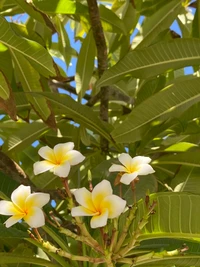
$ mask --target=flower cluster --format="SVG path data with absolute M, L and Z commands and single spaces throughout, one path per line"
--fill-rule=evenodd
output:
M 114 194 L 110 182 L 106 180 L 104 180 L 97 184 L 91 192 L 84 188 L 77 189 L 73 192 L 76 202 L 80 205 L 72 208 L 71 213 L 72 217 L 81 216 L 90 216 L 92 217 L 90 222 L 91 228 L 96 228 L 106 226 L 108 219 L 112 219 L 121 215 L 125 209 L 126 201 Z M 10 227 L 17 222 L 23 219 L 30 227 L 35 228 L 43 226 L 45 223 L 44 215 L 41 208 L 50 201 L 50 194 L 40 193 L 32 193 L 29 186 L 20 185 L 11 195 L 11 201 L 1 200 L 0 203 L 0 214 L 12 216 L 5 222 L 6 227 Z M 47 146 L 40 148 L 38 152 L 43 159 L 42 161 L 39 161 L 34 164 L 33 169 L 35 175 L 49 171 L 62 178 L 66 178 L 70 171 L 71 166 L 81 163 L 85 158 L 80 152 L 73 150 L 74 146 L 74 143 L 68 142 L 69 143 L 57 144 L 53 149 Z M 139 175 L 146 175 L 155 172 L 149 164 L 151 160 L 149 157 L 137 156 L 133 158 L 128 154 L 122 153 L 118 158 L 122 165 L 114 164 L 109 169 L 110 172 L 119 172 L 121 177 L 119 182 L 128 185 Z

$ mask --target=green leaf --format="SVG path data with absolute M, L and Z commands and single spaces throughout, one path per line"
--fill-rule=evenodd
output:
M 64 114 L 71 117 L 73 119 L 78 123 L 85 125 L 87 128 L 99 133 L 99 134 L 103 136 L 108 140 L 112 142 L 110 136 L 109 132 L 110 134 L 111 129 L 110 125 L 103 123 L 98 117 L 92 110 L 92 109 L 86 106 L 80 104 L 75 101 L 70 97 L 67 95 L 52 93 L 43 93 L 39 94 L 42 95 L 46 97 L 49 101 L 61 110 L 55 110 L 55 114 L 57 113 L 56 112 Z
M 85 91 L 89 89 L 89 83 L 91 79 L 93 73 L 94 67 L 94 63 L 96 48 L 94 40 L 92 31 L 90 31 L 84 40 L 82 44 L 80 52 L 78 58 L 76 69 L 75 79 L 76 83 L 76 90 L 77 94 L 82 94 L 80 95 L 84 97 Z
M 187 192 L 200 195 L 200 187 L 199 170 L 198 168 L 187 166 L 181 166 L 181 167 L 178 173 L 172 181 L 171 185 L 170 186 L 175 189 L 173 190 L 176 192 Z
M 147 46 L 152 43 L 152 42 L 157 36 L 160 33 L 164 30 L 170 27 L 173 22 L 183 7 L 182 6 L 182 1 L 181 1 L 173 0 L 175 1 L 171 1 L 162 7 L 150 17 L 147 17 L 144 24 L 143 29 L 144 34 L 143 39 L 139 44 L 136 49 L 141 48 Z
M 5 75 L 10 82 L 12 80 L 13 70 L 13 69 L 9 67 L 12 65 L 12 62 L 10 54 L 7 47 L 0 43 L 0 63 L 1 61 L 0 69 Z
M 55 75 L 55 72 L 53 66 L 53 61 L 51 57 L 48 53 L 47 50 L 37 43 L 33 41 L 22 38 L 16 35 L 9 24 L 4 18 L 0 16 L 0 43 L 2 43 L 14 51 L 19 53 L 27 58 L 32 65 L 42 74 L 47 77 L 50 75 Z
M 34 5 L 39 9 L 47 13 L 62 14 L 81 14 L 86 13 L 88 12 L 87 7 L 78 2 L 71 0 L 56 0 L 52 1 L 46 0 L 33 0 Z
M 164 151 L 169 152 L 184 152 L 194 147 L 197 147 L 197 145 L 192 143 L 184 142 L 179 142 L 179 143 L 171 145 L 172 146 L 167 147 Z
M 46 125 L 40 122 L 34 122 L 30 124 L 25 123 L 21 125 L 20 129 L 14 132 L 9 136 L 8 135 L 7 139 L 4 144 L 3 149 L 7 154 L 10 153 L 16 153 L 21 151 L 28 146 L 29 146 L 43 134 L 47 131 L 48 131 L 49 127 Z
M 54 43 L 53 47 L 50 49 L 58 47 L 57 50 L 59 50 L 62 55 L 63 55 L 65 63 L 68 65 L 70 64 L 71 60 L 72 53 L 74 53 L 75 52 L 71 46 L 70 45 L 70 41 L 68 35 L 66 31 L 63 23 L 59 15 L 57 15 L 55 20 L 57 25 L 58 35 L 58 43 Z
M 97 83 L 97 87 L 101 87 L 103 86 L 112 84 L 127 76 L 146 79 L 164 72 L 170 69 L 176 69 L 188 66 L 198 65 L 200 58 L 200 40 L 196 39 L 174 39 L 176 40 L 166 42 L 158 43 L 147 48 L 139 49 L 130 52 L 117 64 L 106 71 L 104 73 L 100 79 Z
M 15 2 L 17 2 L 19 6 L 23 9 L 25 13 L 29 14 L 30 17 L 44 24 L 49 27 L 52 31 L 53 33 L 55 29 L 55 28 L 53 24 L 49 18 L 45 13 L 43 13 L 35 8 L 34 6 L 30 4 L 25 1 L 21 0 L 15 0 Z
M 141 138 L 140 134 L 141 134 L 142 127 L 155 120 L 161 117 L 165 119 L 171 117 L 173 113 L 177 113 L 182 112 L 188 108 L 193 104 L 200 100 L 200 94 L 199 90 L 200 82 L 200 78 L 185 81 L 177 82 L 171 85 L 160 91 L 137 106 L 133 110 L 127 117 L 125 121 L 120 124 L 112 133 L 114 140 L 119 143 L 124 142 L 132 142 Z
M 16 113 L 16 107 L 15 103 L 14 98 L 11 87 L 9 83 L 4 74 L 0 71 L 0 109 L 4 110 L 13 120 L 17 120 Z
M 200 167 L 200 155 L 199 151 L 194 151 L 192 152 L 186 152 L 178 154 L 168 155 L 162 157 L 158 159 L 153 161 L 152 164 L 159 165 L 171 164 L 182 165 L 196 167 Z
M 28 233 L 24 231 L 18 230 L 18 229 L 14 227 L 7 229 L 6 230 L 5 225 L 1 224 L 0 225 L 0 239 L 4 238 L 19 239 L 26 238 L 28 237 Z
M 40 76 L 31 65 L 20 53 L 10 49 L 13 59 L 15 63 L 16 73 L 17 74 L 25 92 L 34 92 L 34 91 L 38 92 L 38 91 L 42 92 L 43 90 L 40 80 Z M 54 117 L 50 108 L 45 98 L 40 98 L 40 99 L 33 97 L 29 94 L 27 94 L 27 97 L 33 108 L 35 110 L 39 117 L 41 117 L 44 122 L 48 125 L 53 128 L 56 128 L 56 125 Z
M 7 253 L 0 253 L 0 264 L 9 264 L 13 263 L 17 264 L 22 263 L 30 263 L 40 265 L 38 266 L 55 267 L 59 265 L 55 264 L 54 264 L 49 261 L 42 259 L 41 259 L 34 257 L 26 256 L 22 256 L 21 254 Z
M 190 239 L 191 238 L 200 238 L 200 230 L 199 225 L 200 221 L 200 217 L 195 215 L 199 213 L 198 212 L 199 206 L 200 196 L 187 193 L 171 193 L 162 193 L 152 194 L 150 197 L 150 203 L 155 200 L 157 204 L 155 208 L 156 212 L 150 217 L 149 222 L 142 232 L 142 234 L 139 238 L 140 241 L 145 240 L 149 238 L 161 238 L 165 237 Z M 139 204 L 136 223 L 137 225 L 137 221 L 141 219 L 145 210 L 145 202 L 143 201 Z
M 125 35 L 127 34 L 125 26 L 122 20 L 111 10 L 107 8 L 103 5 L 100 5 L 99 8 L 100 16 L 102 25 L 105 31 L 118 33 L 122 33 Z

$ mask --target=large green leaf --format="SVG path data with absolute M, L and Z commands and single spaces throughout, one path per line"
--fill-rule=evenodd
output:
M 39 44 L 33 41 L 22 38 L 16 35 L 9 24 L 4 18 L 0 16 L 0 43 L 2 43 L 8 47 L 9 48 L 17 52 L 26 57 L 29 61 L 37 70 L 39 72 L 45 76 L 54 75 L 55 75 L 55 72 L 53 66 L 53 61 L 51 57 L 48 53 L 46 49 L 44 48 Z
M 42 92 L 43 90 L 40 80 L 40 76 L 26 59 L 20 53 L 10 49 L 13 59 L 15 63 L 16 71 L 16 73 L 22 85 L 25 92 L 31 92 L 38 91 Z M 29 94 L 28 93 L 27 97 L 33 108 L 42 120 L 46 123 L 52 128 L 56 128 L 56 125 L 54 117 L 50 108 L 45 98 L 40 98 L 40 99 L 33 97 Z
M 153 164 L 159 165 L 172 164 L 189 166 L 194 167 L 200 167 L 200 154 L 198 150 L 196 150 L 196 151 L 180 153 L 178 154 L 167 155 L 162 157 L 158 159 L 153 161 Z
M 163 90 L 150 97 L 139 105 L 135 107 L 131 113 L 127 116 L 126 120 L 117 127 L 112 133 L 113 138 L 117 142 L 132 142 L 141 138 L 140 134 L 141 134 L 142 127 L 146 125 L 154 120 L 160 118 L 162 115 L 164 119 L 168 118 L 172 116 L 177 112 L 177 114 L 182 112 L 193 104 L 200 100 L 200 78 L 190 80 L 178 82 L 171 85 L 167 87 Z
M 8 135 L 7 139 L 4 144 L 3 149 L 6 153 L 14 153 L 22 151 L 22 150 L 28 146 L 29 146 L 40 137 L 40 135 L 45 133 L 49 129 L 48 126 L 41 122 L 34 122 L 30 124 L 28 124 L 26 123 L 21 125 L 20 129 L 14 132 L 9 136 Z
M 75 120 L 75 122 L 85 125 L 87 128 L 99 133 L 99 134 L 103 136 L 107 139 L 112 142 L 111 139 L 109 132 L 110 133 L 111 129 L 110 125 L 103 123 L 98 117 L 92 110 L 92 109 L 86 106 L 80 104 L 73 100 L 70 96 L 62 94 L 52 93 L 42 93 L 40 94 L 38 93 L 38 97 L 42 97 L 40 95 L 45 96 L 53 105 L 59 109 L 55 110 L 55 114 L 65 114 L 66 116 L 70 116 L 71 118 Z
M 147 17 L 144 24 L 143 29 L 144 34 L 143 39 L 136 48 L 142 48 L 149 45 L 159 33 L 168 28 L 169 28 L 179 13 L 182 8 L 182 1 L 179 1 L 175 0 L 169 2 L 164 6 L 161 8 L 150 17 Z
M 199 206 L 200 196 L 192 194 L 186 193 L 177 193 L 172 192 L 168 193 L 162 193 L 152 194 L 150 197 L 150 204 L 152 201 L 156 201 L 155 213 L 150 216 L 149 222 L 142 232 L 139 238 L 140 241 L 145 240 L 151 238 L 176 238 L 185 239 L 196 238 L 200 238 L 200 230 L 199 226 L 200 222 L 200 217 L 196 216 L 199 212 Z M 142 200 L 138 207 L 137 216 L 135 224 L 136 226 L 138 221 L 142 218 L 144 213 L 146 209 L 146 204 Z
M 117 64 L 106 71 L 104 73 L 100 79 L 97 83 L 98 88 L 99 87 L 112 84 L 127 76 L 132 76 L 138 78 L 142 78 L 146 79 L 164 72 L 170 69 L 176 69 L 192 65 L 199 65 L 200 57 L 200 39 L 176 39 L 172 41 L 158 43 L 147 48 L 139 49 L 130 52 Z

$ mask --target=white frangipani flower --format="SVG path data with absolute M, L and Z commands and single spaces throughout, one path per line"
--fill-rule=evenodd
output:
M 140 175 L 147 175 L 155 172 L 153 168 L 147 163 L 150 163 L 151 161 L 150 157 L 138 156 L 132 158 L 129 154 L 123 153 L 118 157 L 118 158 L 122 165 L 114 164 L 109 168 L 109 171 L 112 172 L 121 172 L 122 174 L 120 181 L 122 183 L 128 185 L 136 178 Z
M 43 147 L 39 149 L 38 153 L 44 160 L 34 163 L 33 168 L 35 176 L 36 175 L 47 171 L 51 171 L 52 172 L 56 175 L 60 177 L 67 177 L 70 171 L 70 167 L 74 165 L 76 165 L 83 161 L 85 158 L 79 151 L 73 150 L 74 146 L 74 142 L 66 142 L 68 143 L 63 143 L 55 145 L 53 149 L 47 146 Z
M 3 215 L 13 215 L 8 219 L 6 220 L 5 224 L 7 228 L 13 225 L 22 219 L 27 223 L 30 227 L 35 228 L 43 226 L 45 224 L 45 220 L 43 212 L 41 208 L 46 204 L 48 203 L 50 199 L 50 195 L 46 193 L 32 193 L 31 195 L 31 191 L 30 186 L 28 186 L 21 185 L 16 189 L 15 189 L 11 195 L 11 199 L 12 201 L 1 200 L 0 203 L 0 214 Z
M 90 222 L 91 228 L 96 228 L 106 226 L 108 218 L 110 219 L 118 217 L 124 210 L 126 205 L 126 201 L 117 196 L 112 194 L 113 191 L 109 181 L 104 180 L 95 186 L 92 192 L 89 192 L 86 188 L 82 188 L 75 190 L 74 195 L 76 200 L 81 206 L 76 207 L 72 208 L 71 213 L 73 217 L 80 216 L 93 216 Z

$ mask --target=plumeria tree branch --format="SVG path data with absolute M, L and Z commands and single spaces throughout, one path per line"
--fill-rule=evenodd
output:
M 99 11 L 97 1 L 95 0 L 87 0 L 90 19 L 92 30 L 97 49 L 98 69 L 99 77 L 101 77 L 103 73 L 108 67 L 107 47 L 105 38 L 102 25 L 101 23 Z M 100 89 L 101 91 L 100 95 L 101 99 L 100 106 L 100 118 L 104 121 L 108 122 L 108 114 L 109 92 L 109 88 L 110 87 L 106 86 Z M 108 152 L 108 148 L 109 144 L 107 140 L 103 137 L 101 137 L 101 148 L 103 152 Z

